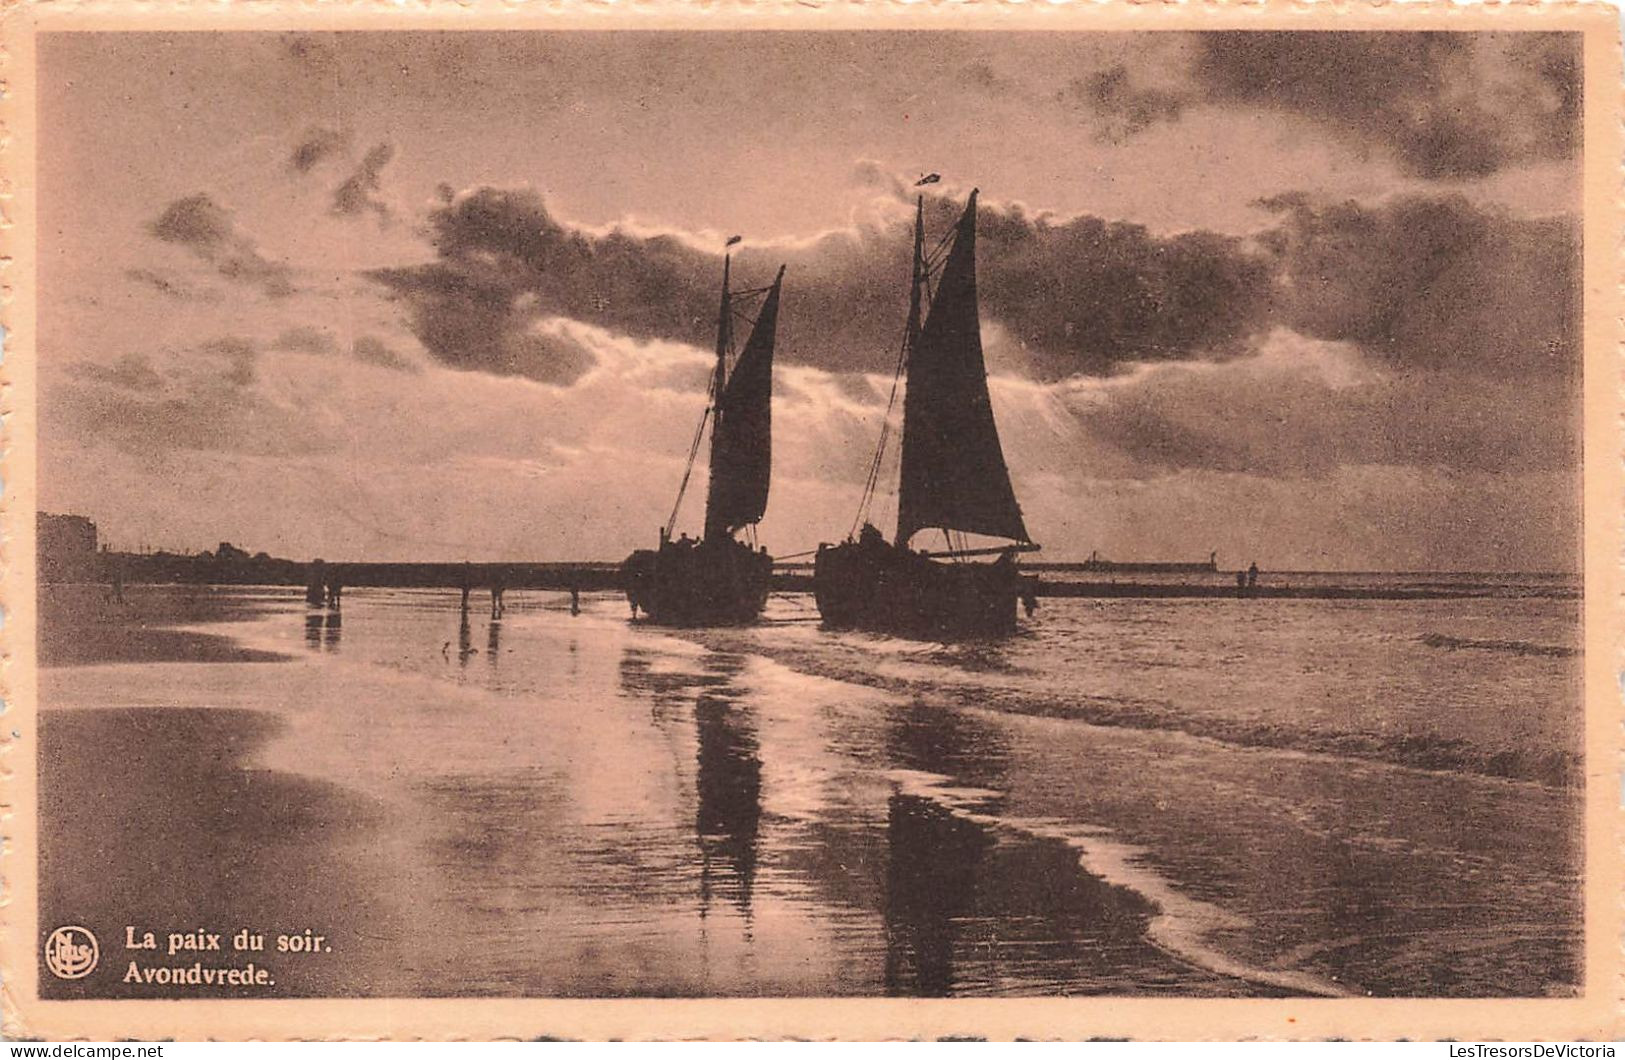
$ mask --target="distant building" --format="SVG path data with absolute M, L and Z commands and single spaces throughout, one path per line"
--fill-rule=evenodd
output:
M 40 512 L 37 516 L 37 540 L 38 578 L 43 581 L 65 581 L 94 579 L 97 575 L 98 530 L 95 523 L 84 516 Z

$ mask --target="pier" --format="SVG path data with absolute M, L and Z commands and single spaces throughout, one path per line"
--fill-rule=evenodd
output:
M 620 561 L 510 563 L 321 561 L 305 562 L 233 552 L 196 555 L 101 552 L 70 571 L 53 566 L 45 581 L 96 581 L 129 584 L 278 585 L 303 587 L 312 601 L 321 599 L 316 590 L 337 583 L 344 588 L 371 587 L 489 591 L 493 589 L 596 592 L 624 590 Z M 1334 573 L 1264 571 L 1256 585 L 1238 587 L 1228 571 L 1136 573 L 1118 577 L 1083 563 L 1039 563 L 1023 564 L 1022 570 L 1038 576 L 1037 595 L 1043 597 L 1183 599 L 1274 599 L 1417 600 L 1505 596 L 1508 590 L 1503 578 L 1488 573 L 1479 578 L 1456 573 L 1407 584 L 1359 584 L 1360 575 L 1351 574 L 1343 581 Z M 779 593 L 812 593 L 812 563 L 792 562 L 775 565 L 771 589 Z M 1579 598 L 1579 587 L 1570 580 L 1555 578 L 1532 581 L 1518 589 L 1520 595 L 1544 598 Z

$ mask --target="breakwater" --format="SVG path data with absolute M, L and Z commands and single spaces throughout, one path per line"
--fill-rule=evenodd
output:
M 1038 577 L 1037 595 L 1048 597 L 1115 598 L 1417 600 L 1517 595 L 1535 598 L 1578 599 L 1581 589 L 1571 577 L 1529 576 L 1511 589 L 1500 575 L 1389 576 L 1311 572 L 1265 572 L 1256 586 L 1235 586 L 1232 573 L 1156 578 L 1104 578 L 1083 564 L 1033 563 L 1022 568 Z M 335 580 L 347 587 L 429 588 L 485 590 L 617 591 L 623 588 L 618 561 L 587 561 L 524 563 L 396 562 L 323 562 L 319 579 L 325 583 Z M 103 553 L 96 568 L 62 580 L 111 582 L 115 578 L 130 584 L 269 585 L 309 586 L 315 578 L 315 564 L 285 559 Z M 810 563 L 784 563 L 775 568 L 773 590 L 782 593 L 810 593 L 813 585 Z

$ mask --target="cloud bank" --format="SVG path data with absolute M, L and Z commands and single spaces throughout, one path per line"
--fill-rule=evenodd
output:
M 1580 140 L 1580 40 L 1578 34 L 1532 33 L 1248 31 L 1198 33 L 1184 37 L 1169 63 L 1180 68 L 1176 81 L 1154 64 L 1109 64 L 1072 80 L 1055 98 L 1087 114 L 1099 139 L 1118 143 L 1202 107 L 1274 110 L 1314 124 L 1355 148 L 1387 153 L 1405 174 L 1428 180 L 1476 179 L 1522 164 L 1575 158 Z

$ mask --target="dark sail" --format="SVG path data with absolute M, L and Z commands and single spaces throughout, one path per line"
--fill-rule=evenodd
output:
M 771 387 L 777 311 L 784 270 L 782 266 L 763 302 L 747 342 L 716 403 L 711 454 L 711 473 L 704 534 L 706 539 L 722 538 L 743 526 L 760 520 L 766 509 L 770 480 L 771 450 Z
M 920 529 L 935 527 L 1007 538 L 1021 542 L 1030 541 L 1012 486 L 992 413 L 980 336 L 975 267 L 976 195 L 974 190 L 958 228 L 925 322 L 909 355 L 904 410 L 897 544 L 902 547 Z

